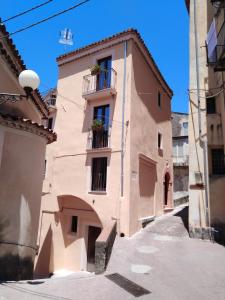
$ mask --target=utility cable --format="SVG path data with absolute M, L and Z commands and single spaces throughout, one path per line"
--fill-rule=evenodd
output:
M 91 0 L 85 0 L 69 8 L 54 14 L 46 18 L 36 22 L 30 25 L 24 27 L 20 29 L 10 33 L 6 35 L 1 37 L 0 39 L 8 38 L 8 37 L 16 34 L 27 30 L 40 24 L 48 21 L 63 14 L 76 8 L 90 1 Z
M 2 21 L 1 20 L 1 24 L 8 22 L 14 19 L 26 14 L 39 8 L 48 4 L 54 0 L 49 0 L 45 2 L 31 8 L 27 10 L 17 14 Z

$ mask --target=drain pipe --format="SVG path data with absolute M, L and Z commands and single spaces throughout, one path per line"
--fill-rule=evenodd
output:
M 194 4 L 194 27 L 195 45 L 196 65 L 196 81 L 197 89 L 198 109 L 198 122 L 199 140 L 200 146 L 203 150 L 203 155 L 204 163 L 203 170 L 204 174 L 205 190 L 205 215 L 206 227 L 210 227 L 209 205 L 209 191 L 208 170 L 208 151 L 207 140 L 202 138 L 202 134 L 201 115 L 201 106 L 200 88 L 199 61 L 199 57 L 198 46 L 199 48 L 198 40 L 197 15 L 196 4 L 196 0 L 193 0 Z
M 123 83 L 123 87 L 122 106 L 122 118 L 121 137 L 121 158 L 120 177 L 120 195 L 118 198 L 119 204 L 118 202 L 118 207 L 117 226 L 117 230 L 120 235 L 121 228 L 120 230 L 121 206 L 121 200 L 124 196 L 124 149 L 125 145 L 124 145 L 125 125 L 125 110 L 126 90 L 126 79 L 127 59 L 127 41 L 125 41 L 124 44 L 124 68 Z
M 125 127 L 124 129 L 125 117 L 125 107 L 126 89 L 126 76 L 127 50 L 127 41 L 125 41 L 124 44 L 124 68 L 123 85 L 123 89 L 122 108 L 122 119 L 121 138 L 121 195 L 119 196 L 123 197 L 124 195 L 124 135 Z

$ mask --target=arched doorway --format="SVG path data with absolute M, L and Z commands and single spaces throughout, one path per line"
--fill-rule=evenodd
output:
M 164 178 L 164 206 L 168 206 L 169 198 L 169 190 L 170 180 L 170 176 L 169 172 L 166 172 Z

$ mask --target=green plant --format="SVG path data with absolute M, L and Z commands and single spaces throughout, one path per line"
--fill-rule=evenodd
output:
M 103 121 L 102 120 L 94 119 L 92 125 L 92 130 L 97 131 L 103 130 L 104 126 Z
M 92 76 L 99 74 L 101 70 L 101 67 L 97 64 L 94 65 L 90 67 L 91 75 L 94 75 Z

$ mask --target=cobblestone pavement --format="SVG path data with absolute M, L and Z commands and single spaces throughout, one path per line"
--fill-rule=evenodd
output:
M 130 238 L 117 238 L 109 264 L 106 273 L 101 275 L 97 275 L 90 273 L 81 272 L 61 278 L 49 279 L 41 281 L 22 282 L 12 283 L 4 283 L 0 284 L 0 300 L 17 299 L 30 300 L 43 299 L 66 300 L 88 300 L 92 299 L 104 300 L 136 299 L 129 291 L 130 286 L 121 287 L 104 276 L 117 273 L 125 277 L 125 284 L 128 279 L 150 292 L 139 297 L 139 299 L 168 300 L 225 300 L 225 247 L 206 241 L 190 239 L 187 232 L 187 216 L 188 210 L 183 206 L 174 213 L 159 218 L 151 224 Z

